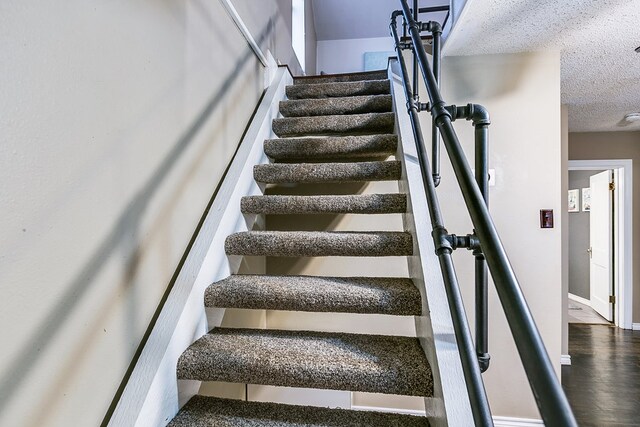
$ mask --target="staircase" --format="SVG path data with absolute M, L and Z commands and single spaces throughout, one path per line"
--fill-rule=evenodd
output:
M 178 360 L 177 375 L 179 379 L 365 392 L 431 397 L 434 389 L 431 370 L 418 339 L 413 337 L 263 329 L 215 328 L 191 345 Z M 264 151 L 274 163 L 254 166 L 254 180 L 266 186 L 400 180 L 402 171 L 402 162 L 386 159 L 396 153 L 395 117 L 386 70 L 364 73 L 294 78 L 294 84 L 286 88 L 287 100 L 280 103 L 282 117 L 273 120 L 273 131 L 279 138 L 265 141 Z M 415 316 L 421 315 L 421 295 L 409 278 L 371 277 L 337 277 L 246 275 L 237 274 L 213 284 L 205 291 L 205 307 Z M 173 426 L 422 426 L 429 425 L 426 417 L 386 413 L 257 402 L 194 396 L 168 425 Z M 414 243 L 411 233 L 383 231 L 349 232 L 325 231 L 266 231 L 239 232 L 226 237 L 225 250 L 229 256 L 311 257 L 347 256 L 379 257 L 412 255 Z M 276 215 L 283 214 L 385 214 L 407 212 L 407 200 L 404 194 L 287 195 L 266 195 L 243 197 L 241 204 L 242 214 Z

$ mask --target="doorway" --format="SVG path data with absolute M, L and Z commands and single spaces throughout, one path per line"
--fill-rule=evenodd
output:
M 594 319 L 601 318 L 610 321 L 620 328 L 632 329 L 631 305 L 632 301 L 632 260 L 631 233 L 632 181 L 631 160 L 581 160 L 569 162 L 569 198 L 574 200 L 569 213 L 569 291 L 568 318 L 578 318 L 593 319 L 582 323 L 597 323 Z M 597 226 L 595 230 L 591 229 L 591 225 Z

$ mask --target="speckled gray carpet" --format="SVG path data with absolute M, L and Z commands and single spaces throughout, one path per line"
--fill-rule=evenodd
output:
M 280 137 L 302 136 L 309 135 L 333 135 L 337 134 L 350 135 L 378 133 L 392 133 L 394 130 L 395 118 L 395 114 L 390 112 L 384 113 L 373 113 L 338 115 L 310 116 L 306 117 L 287 117 L 274 119 L 272 126 L 274 133 Z
M 433 392 L 433 381 L 428 362 L 417 338 L 326 332 L 215 328 L 190 346 L 180 357 L 177 366 L 177 378 L 295 387 L 300 387 L 420 396 L 431 396 Z
M 286 90 L 286 94 L 289 99 L 325 98 L 329 98 L 349 96 L 386 94 L 390 94 L 390 84 L 389 80 L 375 80 L 371 81 L 337 82 L 333 83 L 303 84 L 287 86 Z
M 410 279 L 402 278 L 360 277 L 277 276 L 261 275 L 232 275 L 208 287 L 205 294 L 205 306 L 210 307 L 226 307 L 252 309 L 329 312 L 371 313 L 397 315 L 412 315 L 419 316 L 421 312 L 421 300 L 420 293 Z
M 246 214 L 312 214 L 337 213 L 372 214 L 405 213 L 407 207 L 406 194 L 386 194 L 342 195 L 321 195 L 305 196 L 285 195 L 249 196 L 241 198 L 241 211 Z
M 299 138 L 284 138 L 265 140 L 264 151 L 270 158 L 279 162 L 306 161 L 339 160 L 343 161 L 353 159 L 365 158 L 386 157 L 395 153 L 397 148 L 397 136 L 388 134 L 376 134 L 372 135 L 321 137 Z
M 407 194 L 360 194 L 363 182 L 400 180 L 402 172 L 402 162 L 387 159 L 395 154 L 398 147 L 390 86 L 385 70 L 374 72 L 296 78 L 285 90 L 289 99 L 279 105 L 283 117 L 273 120 L 273 132 L 281 138 L 264 141 L 264 152 L 275 163 L 255 165 L 253 178 L 273 194 L 242 197 L 241 213 L 253 215 L 309 215 L 310 221 L 319 217 L 318 231 L 302 231 L 295 221 L 286 231 L 258 230 L 231 234 L 224 240 L 227 255 L 301 258 L 338 256 L 367 257 L 410 256 L 413 252 L 412 233 L 400 231 L 329 231 L 322 223 L 323 215 L 360 214 L 398 214 L 407 212 Z M 177 361 L 177 375 L 179 379 L 353 391 L 432 397 L 434 388 L 431 369 L 419 340 L 414 337 L 407 337 L 329 332 L 215 328 L 192 344 Z M 335 277 L 238 274 L 209 285 L 205 292 L 205 307 L 240 309 L 411 316 L 423 315 L 421 294 L 411 279 L 399 277 Z M 169 426 L 266 427 L 323 426 L 382 426 L 413 427 L 430 425 L 426 417 L 241 401 L 195 396 L 180 412 Z M 307 194 L 304 186 L 316 186 L 321 190 Z
M 195 396 L 185 405 L 178 416 L 170 423 L 168 427 L 323 427 L 429 427 L 427 417 L 421 417 L 375 412 L 355 411 L 304 406 L 257 402 L 250 402 L 201 396 Z
M 369 232 L 299 231 L 251 231 L 235 233 L 228 236 L 225 242 L 225 252 L 230 255 L 261 256 L 303 257 L 324 256 L 366 256 L 370 257 L 389 256 L 404 256 L 411 255 L 413 250 L 412 235 L 406 232 Z
M 375 80 L 387 79 L 388 75 L 387 70 L 377 70 L 373 71 L 339 74 L 328 74 L 316 76 L 300 76 L 294 77 L 294 85 L 304 85 L 325 83 L 332 82 L 370 81 Z
M 379 112 L 388 112 L 392 111 L 392 99 L 391 95 L 368 95 L 366 96 L 357 96 L 343 97 L 328 99 L 305 99 L 281 101 L 279 108 L 281 114 L 286 117 L 297 117 L 327 115 L 348 114 Z
M 254 166 L 254 178 L 257 182 L 266 183 L 328 183 L 362 181 L 382 181 L 397 180 L 401 179 L 402 166 L 399 161 L 376 161 L 372 162 L 338 163 L 263 164 Z

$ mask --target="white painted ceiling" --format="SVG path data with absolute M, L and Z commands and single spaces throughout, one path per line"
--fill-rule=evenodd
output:
M 313 0 L 313 6 L 317 41 L 363 38 L 389 37 L 389 26 L 391 13 L 400 8 L 400 2 L 396 0 Z M 420 0 L 419 6 L 424 7 L 448 4 L 448 0 Z M 446 13 L 430 14 L 429 19 L 441 21 Z M 414 2 L 410 1 L 410 6 Z
M 569 109 L 569 129 L 574 132 L 632 130 L 640 130 L 640 122 L 630 123 L 623 120 L 624 114 L 640 111 L 640 54 L 633 50 L 640 45 L 640 0 L 469 0 L 445 47 L 445 55 L 461 55 L 503 53 L 556 49 L 561 51 L 562 101 Z

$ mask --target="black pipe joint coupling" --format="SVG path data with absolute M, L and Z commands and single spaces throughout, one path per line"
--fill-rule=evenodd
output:
M 445 236 L 448 240 L 450 245 L 453 250 L 460 248 L 465 248 L 475 251 L 480 249 L 480 242 L 478 238 L 475 234 L 469 234 L 465 236 L 460 236 L 453 234 Z
M 442 34 L 442 27 L 440 23 L 436 21 L 429 21 L 427 22 L 419 22 L 417 23 L 419 27 L 419 31 L 426 31 L 430 32 L 434 34 L 438 33 Z
M 431 106 L 431 111 L 434 122 L 436 126 L 440 126 L 443 120 L 448 117 L 451 121 L 452 115 L 447 109 L 443 102 L 440 102 Z
M 472 104 L 470 103 L 465 106 L 461 107 L 455 105 L 445 106 L 446 109 L 452 117 L 452 121 L 463 118 L 472 121 L 473 125 L 476 126 L 482 125 L 487 126 L 491 123 L 488 111 L 485 107 L 479 104 Z
M 434 240 L 435 248 L 435 252 L 437 256 L 447 253 L 451 254 L 454 248 L 452 246 L 447 230 L 443 227 L 435 227 L 432 232 L 432 236 Z
M 430 111 L 430 103 L 422 103 L 418 102 L 417 105 L 418 112 L 425 111 Z
M 401 50 L 413 50 L 413 44 L 409 42 L 400 42 L 399 41 L 398 46 Z
M 490 363 L 490 354 L 488 353 L 479 353 L 477 354 L 480 371 L 483 373 L 488 370 Z

